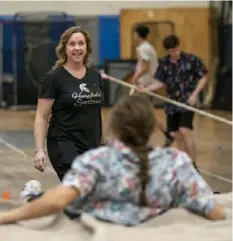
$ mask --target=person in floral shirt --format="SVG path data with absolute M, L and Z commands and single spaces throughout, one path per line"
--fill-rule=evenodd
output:
M 0 223 L 5 224 L 49 215 L 63 210 L 71 217 L 77 217 L 83 213 L 87 213 L 101 220 L 128 226 L 134 226 L 153 218 L 175 207 L 182 207 L 208 219 L 217 220 L 225 218 L 223 207 L 219 205 L 213 197 L 211 189 L 194 167 L 190 158 L 186 153 L 174 148 L 164 148 L 148 146 L 149 139 L 156 126 L 154 109 L 150 101 L 143 95 L 127 96 L 117 104 L 111 114 L 109 123 L 113 136 L 105 146 L 90 150 L 75 159 L 70 170 L 65 175 L 62 184 L 40 195 L 39 185 L 35 180 L 29 181 L 21 193 L 21 198 L 29 200 L 20 207 L 0 214 Z
M 163 45 L 168 54 L 159 60 L 159 65 L 154 77 L 156 81 L 145 88 L 139 88 L 138 92 L 154 92 L 165 86 L 166 86 L 168 98 L 187 105 L 196 106 L 199 94 L 201 93 L 207 84 L 208 79 L 207 76 L 208 71 L 200 58 L 191 53 L 185 52 L 181 50 L 179 38 L 175 35 L 172 34 L 163 39 Z M 177 142 L 177 145 L 179 149 L 188 153 L 192 160 L 196 168 L 196 151 L 195 142 L 191 131 L 194 129 L 193 123 L 194 117 L 194 112 L 188 110 L 173 104 L 167 103 L 165 106 L 165 111 L 167 119 L 167 126 L 168 132 L 174 137 Z

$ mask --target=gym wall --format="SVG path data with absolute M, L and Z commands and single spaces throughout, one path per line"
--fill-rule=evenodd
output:
M 119 15 L 122 8 L 157 8 L 192 7 L 209 7 L 209 1 L 158 1 L 154 0 L 150 1 L 130 0 L 126 1 L 119 0 L 115 1 L 66 1 L 62 0 L 38 1 L 23 1 L 15 0 L 13 1 L 10 0 L 6 1 L 0 1 L 0 14 L 5 14 L 10 15 L 16 12 L 29 11 L 64 11 L 69 14 L 82 16 L 95 15 Z
M 24 2 L 20 1 L 0 1 L 0 15 L 1 23 L 0 30 L 2 38 L 2 59 L 3 65 L 2 72 L 12 74 L 14 66 L 13 46 L 13 35 L 15 27 L 13 21 L 15 12 L 54 12 L 65 11 L 69 16 L 69 18 L 74 20 L 75 25 L 80 25 L 87 29 L 91 35 L 93 40 L 93 53 L 92 58 L 93 60 L 92 65 L 103 65 L 106 60 L 123 59 L 133 59 L 135 55 L 132 37 L 132 25 L 139 22 L 146 22 L 151 25 L 152 33 L 150 40 L 162 57 L 165 53 L 162 47 L 162 41 L 163 37 L 172 32 L 178 34 L 181 39 L 182 48 L 186 51 L 192 52 L 200 56 L 208 67 L 211 67 L 212 48 L 210 34 L 211 29 L 209 21 L 210 17 L 209 1 L 150 1 L 146 2 L 136 1 L 97 2 L 81 1 L 70 2 L 60 1 L 47 1 L 42 3 L 37 1 L 28 1 Z M 25 64 L 26 54 L 22 51 L 17 51 L 16 59 L 18 59 L 18 71 L 19 73 Z M 54 29 L 50 33 L 50 38 L 58 42 L 60 32 L 50 24 L 50 28 Z M 21 29 L 19 33 L 25 37 L 20 37 L 20 41 L 24 41 L 26 34 L 25 30 Z M 33 30 L 39 34 L 41 30 L 39 26 Z M 22 81 L 20 77 L 17 81 Z M 22 45 L 18 43 L 19 48 Z
M 0 42 L 1 48 L 4 53 L 3 68 L 3 72 L 6 72 L 5 67 L 8 73 L 12 68 L 12 57 L 10 53 L 12 49 L 12 35 L 14 30 L 13 15 L 18 12 L 59 12 L 63 11 L 70 15 L 72 15 L 77 19 L 76 24 L 88 29 L 93 39 L 93 53 L 92 57 L 94 65 L 102 65 L 106 59 L 133 58 L 134 56 L 131 32 L 132 24 L 141 21 L 171 21 L 175 23 L 175 30 L 177 34 L 181 34 L 183 47 L 188 51 L 192 51 L 204 58 L 205 62 L 209 63 L 207 55 L 209 55 L 209 50 L 206 46 L 208 39 L 206 28 L 208 15 L 208 1 L 142 1 L 119 1 L 111 2 L 101 1 L 96 3 L 95 1 L 43 1 L 43 5 L 40 1 L 0 1 L 0 19 L 1 21 L 0 28 L 3 38 Z M 187 26 L 181 21 L 186 20 L 189 14 L 201 7 L 202 15 L 197 14 L 188 22 Z M 156 37 L 153 43 L 158 51 L 160 56 L 164 54 L 161 44 L 161 35 L 159 41 Z M 163 33 L 162 37 L 170 31 L 165 25 L 160 25 L 159 27 Z M 198 22 L 193 33 L 193 29 L 195 22 L 195 17 Z M 201 21 L 204 21 L 204 25 L 201 27 Z M 189 11 L 185 9 L 189 8 Z
M 209 69 L 211 65 L 211 46 L 212 42 L 210 38 L 210 34 L 211 28 L 209 23 L 210 15 L 210 8 L 170 8 L 158 9 L 152 8 L 154 9 L 126 9 L 122 10 L 120 15 L 121 29 L 120 33 L 122 45 L 121 46 L 121 56 L 124 58 L 130 58 L 132 55 L 132 47 L 133 43 L 132 39 L 132 28 L 134 24 L 142 22 L 148 23 L 154 34 L 151 40 L 161 58 L 165 53 L 162 44 L 163 38 L 172 32 L 178 35 L 181 41 L 181 48 L 185 51 L 194 53 L 204 61 Z

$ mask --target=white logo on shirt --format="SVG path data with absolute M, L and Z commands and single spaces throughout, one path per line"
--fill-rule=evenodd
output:
M 86 92 L 90 92 L 88 88 L 87 88 L 85 83 L 81 84 L 80 83 L 79 87 L 82 93 L 83 91 Z
M 88 88 L 87 88 L 85 83 L 81 84 L 80 83 L 79 87 L 81 91 L 82 92 L 73 92 L 72 94 L 72 98 L 75 99 L 75 103 L 74 104 L 76 107 L 79 106 L 93 104 L 100 104 L 101 102 L 101 92 L 93 92 Z

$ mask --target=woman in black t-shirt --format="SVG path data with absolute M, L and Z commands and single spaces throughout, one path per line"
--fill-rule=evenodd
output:
M 35 168 L 43 172 L 47 164 L 47 154 L 44 146 L 48 123 L 49 125 L 47 135 L 47 150 L 50 161 L 60 180 L 62 180 L 65 174 L 69 169 L 74 158 L 88 150 L 98 147 L 101 143 L 102 133 L 102 122 L 101 107 L 103 96 L 101 74 L 87 66 L 91 50 L 91 40 L 87 32 L 83 29 L 79 27 L 71 27 L 62 34 L 60 41 L 56 49 L 58 60 L 54 68 L 44 75 L 40 85 L 37 109 L 34 127 L 34 132 L 36 145 L 35 162 Z

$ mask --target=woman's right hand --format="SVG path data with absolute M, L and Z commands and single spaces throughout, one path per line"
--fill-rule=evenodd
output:
M 47 154 L 44 150 L 39 150 L 35 153 L 34 162 L 34 167 L 39 170 L 39 171 L 44 172 L 45 167 L 47 167 L 47 163 L 48 159 Z

